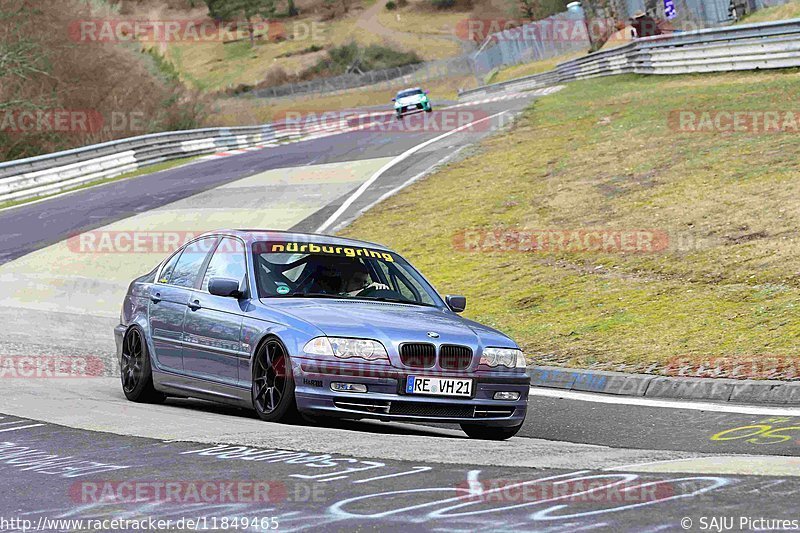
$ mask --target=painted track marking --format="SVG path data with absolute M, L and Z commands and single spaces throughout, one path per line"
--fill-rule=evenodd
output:
M 589 402 L 622 405 L 634 405 L 647 407 L 707 411 L 711 412 L 777 416 L 800 416 L 800 409 L 773 407 L 762 407 L 742 405 L 731 405 L 696 401 L 686 402 L 678 400 L 660 400 L 637 397 L 629 397 L 587 393 L 554 389 L 536 388 L 532 387 L 528 396 L 536 396 L 584 401 Z
M 430 145 L 453 134 L 458 133 L 479 123 L 492 119 L 509 112 L 505 110 L 490 116 L 485 117 L 461 126 L 413 147 L 399 155 L 387 163 L 365 182 L 316 230 L 316 233 L 322 233 L 332 225 L 356 200 L 386 172 L 399 163 Z

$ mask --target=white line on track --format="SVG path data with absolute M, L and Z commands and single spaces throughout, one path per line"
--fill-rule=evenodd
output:
M 31 428 L 36 427 L 44 426 L 44 424 L 32 424 L 30 425 L 22 426 L 10 428 L 2 429 L 0 429 L 0 432 L 5 432 L 14 431 L 18 430 Z
M 468 146 L 462 146 L 419 173 L 409 179 L 400 185 L 388 192 L 384 194 L 379 198 L 358 211 L 351 219 L 359 218 L 363 214 L 385 200 L 432 172 L 437 168 L 447 163 L 458 155 L 464 149 Z M 331 229 L 335 232 L 340 228 L 341 224 Z
M 449 136 L 469 128 L 476 124 L 492 119 L 508 112 L 509 111 L 505 110 L 490 116 L 485 117 L 454 129 L 434 138 L 413 147 L 399 155 L 384 165 L 355 191 L 316 231 L 316 233 L 322 233 L 332 225 L 369 187 L 387 171 L 397 164 L 406 159 L 415 153 L 436 142 Z
M 622 405 L 633 405 L 647 407 L 705 411 L 723 413 L 733 413 L 763 416 L 788 416 L 793 417 L 800 416 L 800 409 L 773 407 L 766 407 L 691 401 L 669 400 L 661 400 L 637 397 L 630 397 L 570 391 L 563 390 L 531 387 L 529 396 L 535 396 L 609 404 Z

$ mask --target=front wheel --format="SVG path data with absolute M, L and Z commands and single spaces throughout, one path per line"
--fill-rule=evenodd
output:
M 127 332 L 123 340 L 122 354 L 120 364 L 121 381 L 124 394 L 128 400 L 139 403 L 162 403 L 167 396 L 156 390 L 153 384 L 151 362 L 142 331 L 137 327 L 132 327 Z
M 271 338 L 263 343 L 256 354 L 253 371 L 252 395 L 253 405 L 259 417 L 263 420 L 273 422 L 293 422 L 299 418 L 295 398 L 295 389 L 290 360 L 282 343 L 277 338 Z
M 497 441 L 501 440 L 505 440 L 517 434 L 523 425 L 504 427 L 495 427 L 482 425 L 462 424 L 461 425 L 462 430 L 472 439 L 487 440 L 493 440 Z
M 425 107 L 425 112 L 429 113 L 432 112 L 432 107 L 430 104 L 426 109 Z

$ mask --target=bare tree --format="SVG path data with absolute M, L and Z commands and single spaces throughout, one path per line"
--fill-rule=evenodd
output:
M 218 20 L 223 20 L 232 21 L 238 19 L 246 20 L 251 46 L 255 44 L 254 18 L 259 17 L 266 19 L 274 16 L 276 9 L 275 0 L 205 0 L 208 7 L 210 16 Z

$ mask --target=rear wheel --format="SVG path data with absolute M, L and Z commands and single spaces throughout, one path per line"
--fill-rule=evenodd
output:
M 461 425 L 462 430 L 472 439 L 487 440 L 505 440 L 517 434 L 523 425 L 504 427 L 495 427 L 482 425 L 462 424 Z
M 258 415 L 262 420 L 274 422 L 285 422 L 298 420 L 298 415 L 294 393 L 295 389 L 291 368 L 291 362 L 282 343 L 277 338 L 271 338 L 262 344 L 258 351 L 254 362 L 252 392 L 253 405 Z
M 120 365 L 121 381 L 124 394 L 128 400 L 141 403 L 162 403 L 167 396 L 156 390 L 153 384 L 151 363 L 143 333 L 138 327 L 134 326 L 128 330 L 123 340 L 122 355 Z

